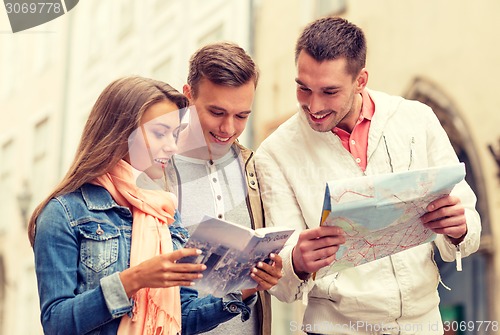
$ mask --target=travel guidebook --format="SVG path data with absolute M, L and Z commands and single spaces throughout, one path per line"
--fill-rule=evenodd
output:
M 316 276 L 320 278 L 326 275 L 369 262 L 435 240 L 435 234 L 421 224 L 420 217 L 427 212 L 426 207 L 431 202 L 450 193 L 456 184 L 463 180 L 465 176 L 465 168 L 464 163 L 454 165 L 402 172 L 331 181 L 326 184 L 325 196 L 321 221 L 321 225 L 342 227 L 346 235 L 346 243 L 341 245 L 336 255 L 336 261 L 319 271 Z
M 222 297 L 227 294 L 239 290 L 257 287 L 257 283 L 250 276 L 251 270 L 259 261 L 268 262 L 270 253 L 279 253 L 288 239 L 294 231 L 293 229 L 278 227 L 268 227 L 255 230 L 227 221 L 205 216 L 192 233 L 184 247 L 189 248 L 197 248 L 203 251 L 200 256 L 191 256 L 180 259 L 177 263 L 204 263 L 208 268 L 203 272 L 203 278 L 196 280 L 194 288 L 200 292 L 213 295 L 217 297 Z

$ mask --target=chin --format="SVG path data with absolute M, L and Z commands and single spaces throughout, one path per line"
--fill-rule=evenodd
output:
M 328 132 L 332 130 L 334 128 L 329 125 L 318 124 L 312 123 L 310 122 L 309 124 L 311 128 L 312 129 L 317 132 Z
M 154 165 L 145 170 L 144 171 L 148 177 L 154 180 L 159 179 L 161 179 L 163 176 L 163 172 L 162 168 Z
M 223 156 L 229 151 L 232 144 L 233 143 L 223 143 L 225 144 L 219 143 L 213 143 L 212 147 L 211 148 L 212 154 L 217 157 L 221 157 Z

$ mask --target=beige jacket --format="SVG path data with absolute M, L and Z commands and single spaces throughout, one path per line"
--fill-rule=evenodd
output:
M 458 163 L 458 159 L 447 136 L 434 113 L 429 107 L 417 102 L 390 96 L 380 92 L 368 91 L 377 107 L 371 123 L 368 144 L 368 164 L 365 172 L 361 170 L 353 158 L 344 148 L 339 138 L 331 132 L 316 132 L 311 129 L 303 113 L 296 114 L 281 126 L 262 143 L 255 155 L 267 225 L 289 226 L 298 230 L 319 226 L 326 181 L 369 175 L 411 170 Z M 440 278 L 438 269 L 434 261 L 434 243 L 444 261 L 455 261 L 456 247 L 444 236 L 439 234 L 433 244 L 429 243 L 313 281 L 303 282 L 294 274 L 291 255 L 298 234 L 294 234 L 280 254 L 283 259 L 284 277 L 269 291 L 282 301 L 290 302 L 302 298 L 309 298 L 302 324 L 291 324 L 291 330 L 300 329 L 313 333 L 330 334 L 405 334 L 444 334 L 439 309 L 439 297 L 437 289 Z M 458 196 L 465 208 L 468 232 L 460 247 L 462 258 L 478 250 L 481 228 L 479 215 L 475 209 L 476 197 L 466 182 L 462 181 L 452 190 L 452 195 Z
M 235 145 L 240 152 L 243 160 L 245 175 L 247 183 L 248 194 L 247 197 L 247 204 L 252 224 L 253 229 L 261 228 L 265 226 L 261 196 L 256 174 L 253 156 L 253 152 L 236 142 Z M 259 292 L 259 297 L 257 309 L 258 311 L 262 335 L 271 335 L 271 295 L 266 291 Z

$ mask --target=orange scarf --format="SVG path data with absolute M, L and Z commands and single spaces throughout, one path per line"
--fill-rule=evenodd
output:
M 131 251 L 130 260 L 130 266 L 134 266 L 154 256 L 174 251 L 168 225 L 174 222 L 175 206 L 173 195 L 164 191 L 140 189 L 135 183 L 131 166 L 122 159 L 110 172 L 97 178 L 94 183 L 102 186 L 107 189 L 110 194 L 119 205 L 131 208 L 133 217 Z M 168 288 L 142 288 L 133 296 L 134 304 L 132 318 L 127 315 L 123 316 L 117 334 L 132 335 L 164 335 L 177 334 L 181 328 L 181 312 L 179 286 Z

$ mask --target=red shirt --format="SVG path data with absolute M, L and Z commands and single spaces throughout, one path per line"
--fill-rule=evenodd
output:
M 371 120 L 375 111 L 375 106 L 366 89 L 361 92 L 362 98 L 362 108 L 358 120 L 351 133 L 336 127 L 331 131 L 337 135 L 338 135 L 345 149 L 351 153 L 359 167 L 364 171 L 365 171 L 367 163 L 367 158 L 368 136 Z

